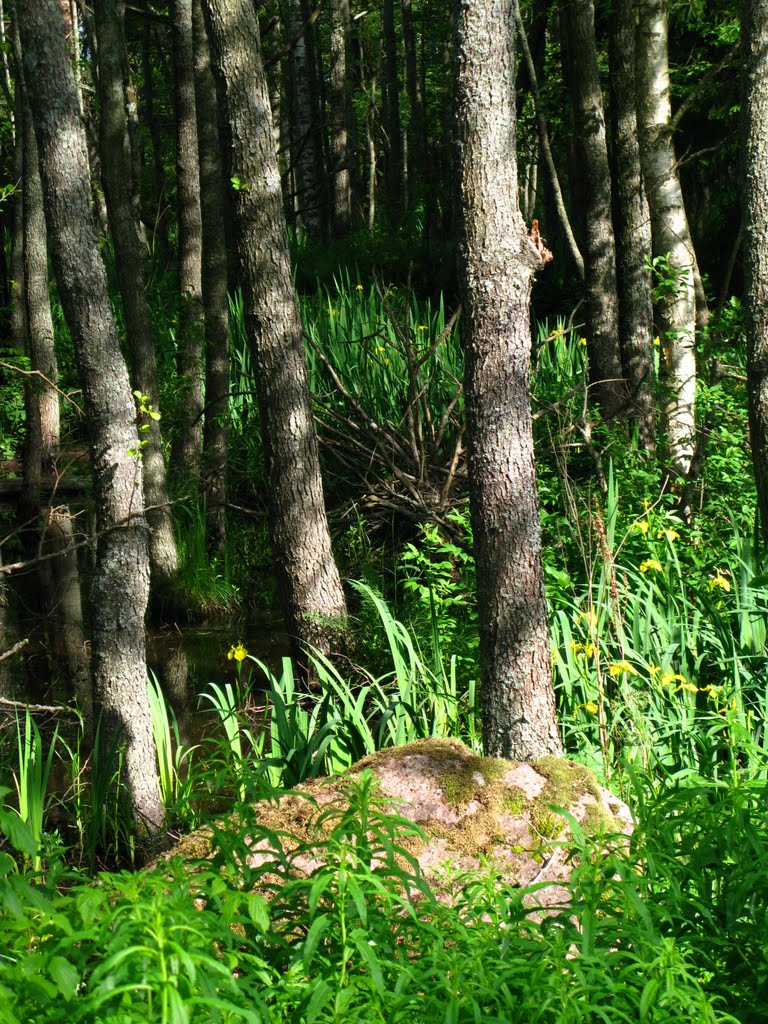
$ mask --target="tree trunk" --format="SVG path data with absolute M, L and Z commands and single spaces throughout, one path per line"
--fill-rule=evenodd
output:
M 410 109 L 410 116 L 407 135 L 408 143 L 408 198 L 410 208 L 418 203 L 423 194 L 427 153 L 427 135 L 425 127 L 423 98 L 418 70 L 415 34 L 414 29 L 412 0 L 401 0 L 402 27 L 405 56 L 406 88 Z
M 55 624 L 56 645 L 54 655 L 65 676 L 71 683 L 84 724 L 86 738 L 90 743 L 93 733 L 93 690 L 91 680 L 89 649 L 86 640 L 82 604 L 79 567 L 75 548 L 76 536 L 74 521 L 67 506 L 48 507 L 44 514 L 42 554 L 58 554 L 50 563 L 50 611 Z
M 609 50 L 615 182 L 614 205 L 617 230 L 617 276 L 619 299 L 619 323 L 622 359 L 632 417 L 638 425 L 641 444 L 651 451 L 655 445 L 655 409 L 652 284 L 648 264 L 652 252 L 650 218 L 641 176 L 637 121 L 634 54 L 635 20 L 632 0 L 618 0 L 614 10 Z
M 96 0 L 94 10 L 98 49 L 98 89 L 100 109 L 100 144 L 103 182 L 125 320 L 127 339 L 131 359 L 133 388 L 147 396 L 154 409 L 158 409 L 158 385 L 154 333 L 146 289 L 145 272 L 146 250 L 139 230 L 140 216 L 139 196 L 133 189 L 134 180 L 132 155 L 126 119 L 128 72 L 122 0 Z M 144 491 L 150 534 L 151 579 L 159 594 L 168 590 L 178 574 L 178 557 L 166 483 L 166 474 L 159 422 L 147 417 L 142 455 Z
M 348 125 L 349 119 L 347 89 L 347 54 L 349 50 L 350 22 L 350 11 L 349 0 L 331 0 L 330 74 L 331 136 L 331 166 L 333 186 L 333 227 L 335 237 L 344 237 L 349 233 L 352 217 L 350 175 L 351 158 Z
M 457 114 L 461 222 L 459 271 L 461 286 L 471 510 L 477 570 L 484 746 L 487 754 L 526 760 L 562 750 L 557 726 L 541 550 L 541 540 L 530 405 L 530 295 L 534 273 L 544 264 L 539 248 L 527 237 L 517 202 L 514 31 L 514 0 L 458 0 L 458 59 Z
M 151 219 L 153 225 L 152 246 L 162 271 L 167 269 L 169 260 L 168 216 L 166 207 L 165 178 L 163 164 L 162 141 L 155 109 L 155 96 L 153 76 L 152 43 L 152 21 L 149 0 L 145 0 L 142 33 L 142 49 L 143 117 L 150 136 L 154 206 Z
M 318 144 L 317 124 L 320 113 L 312 106 L 313 92 L 311 85 L 312 73 L 307 43 L 307 33 L 312 26 L 305 25 L 301 0 L 288 0 L 286 33 L 292 45 L 291 60 L 292 127 L 293 131 L 292 162 L 295 168 L 298 225 L 310 240 L 318 240 L 322 235 L 322 212 L 323 208 L 322 189 L 323 165 L 322 152 Z
M 397 41 L 394 14 L 394 0 L 382 0 L 382 29 L 384 60 L 384 70 L 382 96 L 383 105 L 382 118 L 385 140 L 385 192 L 387 203 L 387 214 L 391 228 L 397 228 L 401 220 L 403 189 L 403 142 L 400 116 Z
M 743 0 L 741 31 L 744 74 L 742 116 L 743 163 L 745 175 L 744 214 L 745 290 L 747 315 L 748 361 L 747 369 L 750 435 L 763 540 L 768 541 L 768 9 L 762 0 Z
M 23 530 L 34 546 L 31 556 L 58 552 L 60 556 L 38 567 L 40 590 L 48 602 L 48 612 L 58 625 L 57 634 L 62 640 L 61 649 L 54 652 L 61 670 L 72 684 L 88 735 L 92 724 L 92 696 L 88 651 L 85 641 L 79 577 L 72 519 L 66 504 L 42 508 L 41 485 L 52 478 L 60 444 L 60 416 L 54 329 L 49 297 L 47 232 L 37 146 L 32 115 L 27 99 L 18 26 L 14 26 L 14 46 L 17 94 L 23 112 L 18 124 L 23 146 L 23 252 L 28 353 L 31 367 L 39 376 L 25 378 L 25 404 L 27 423 L 23 483 L 18 508 Z
M 36 530 L 41 509 L 41 489 L 43 473 L 50 474 L 59 443 L 59 413 L 58 394 L 55 387 L 58 372 L 54 346 L 54 332 L 48 287 L 48 259 L 45 217 L 35 134 L 22 74 L 17 74 L 17 88 L 22 101 L 22 114 L 19 126 L 23 149 L 23 267 L 26 337 L 31 369 L 42 376 L 24 379 L 24 400 L 26 419 L 26 432 L 23 463 L 23 483 L 17 510 L 21 521 Z M 20 54 L 17 49 L 17 67 L 21 67 Z
M 13 173 L 16 190 L 12 199 L 10 273 L 11 305 L 9 319 L 9 333 L 11 342 L 20 353 L 23 349 L 26 336 L 26 307 L 24 295 L 23 242 L 23 134 L 22 128 L 23 114 L 20 91 L 14 98 L 15 131 L 14 136 Z
M 246 325 L 258 391 L 269 493 L 270 529 L 281 594 L 289 630 L 302 645 L 313 644 L 329 651 L 333 641 L 333 628 L 345 622 L 345 601 L 331 547 L 308 386 L 302 332 L 292 282 L 266 84 L 262 68 L 258 26 L 251 0 L 204 0 L 214 67 L 221 89 L 231 165 L 228 172 L 248 185 L 233 192 L 234 235 L 244 299 Z
M 695 256 L 683 202 L 670 127 L 670 93 L 667 38 L 667 0 L 638 0 L 639 22 L 636 35 L 636 68 L 638 99 L 638 119 L 641 161 L 651 218 L 653 251 L 662 292 L 659 309 L 662 331 L 662 350 L 660 364 L 663 426 L 667 432 L 671 469 L 677 476 L 685 476 L 689 470 L 695 444 L 695 405 L 696 383 L 695 338 L 696 309 L 694 279 Z
M 532 53 L 529 47 L 517 0 L 515 0 L 515 17 L 517 29 L 521 44 L 523 61 L 531 87 L 540 148 L 544 160 L 552 202 L 565 240 L 574 263 L 581 278 L 585 276 L 584 260 L 575 238 L 563 197 L 557 170 L 551 150 L 548 127 L 538 86 L 538 77 Z
M 194 53 L 192 23 L 192 0 L 172 0 L 171 6 L 175 74 L 176 156 L 178 227 L 178 251 L 179 283 L 181 300 L 177 346 L 177 367 L 179 378 L 178 431 L 174 438 L 172 466 L 189 484 L 196 485 L 200 475 L 203 437 L 203 364 L 204 310 L 202 294 L 202 235 L 199 164 L 194 74 Z
M 590 385 L 605 417 L 612 418 L 624 411 L 625 399 L 619 340 L 618 297 L 616 279 L 616 260 L 612 218 L 611 186 L 602 98 L 598 74 L 594 27 L 594 0 L 562 0 L 562 24 L 569 41 L 564 56 L 574 118 L 577 163 L 585 201 L 583 207 L 586 314 Z
M 218 104 L 211 63 L 209 44 L 200 0 L 193 0 L 193 22 L 195 53 L 195 76 L 201 192 L 203 244 L 203 299 L 205 310 L 206 405 L 205 410 L 203 477 L 206 505 L 208 549 L 223 560 L 226 553 L 227 530 L 226 523 L 229 374 L 228 319 L 228 267 L 225 228 L 225 183 L 219 132 Z
M 102 752 L 109 751 L 111 742 L 124 744 L 123 775 L 137 828 L 155 831 L 163 818 L 155 769 L 155 752 L 147 697 L 144 622 L 149 583 L 147 529 L 143 514 L 141 463 L 137 460 L 138 438 L 131 388 L 109 302 L 106 275 L 99 251 L 90 202 L 87 152 L 72 71 L 66 49 L 62 16 L 54 0 L 20 0 L 18 6 L 25 72 L 39 150 L 46 215 L 59 294 L 74 343 L 86 411 L 99 533 L 96 565 L 91 594 L 93 672 L 96 708 L 102 715 Z

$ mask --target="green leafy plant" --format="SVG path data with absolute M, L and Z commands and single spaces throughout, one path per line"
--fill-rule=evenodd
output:
M 27 828 L 34 844 L 34 852 L 31 856 L 31 866 L 34 871 L 39 871 L 42 866 L 41 852 L 43 840 L 43 829 L 49 779 L 54 756 L 58 729 L 54 732 L 46 753 L 38 726 L 28 708 L 25 713 L 23 725 L 20 716 L 16 716 L 16 732 L 18 764 L 14 777 L 19 817 Z

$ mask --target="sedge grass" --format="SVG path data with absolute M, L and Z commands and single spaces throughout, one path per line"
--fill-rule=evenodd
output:
M 45 752 L 41 732 L 27 707 L 23 722 L 18 714 L 16 718 L 16 733 L 18 760 L 17 768 L 13 775 L 20 819 L 26 826 L 33 840 L 35 851 L 31 858 L 32 871 L 40 871 L 42 864 L 41 852 L 43 837 L 43 829 L 49 779 L 55 751 L 58 727 L 54 732 Z

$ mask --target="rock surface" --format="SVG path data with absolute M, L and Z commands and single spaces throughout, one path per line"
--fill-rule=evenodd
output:
M 378 796 L 392 802 L 395 813 L 420 827 L 425 838 L 409 837 L 404 843 L 433 887 L 439 889 L 446 864 L 456 873 L 481 869 L 489 860 L 510 884 L 525 886 L 537 882 L 565 882 L 570 869 L 566 840 L 571 830 L 566 819 L 551 808 L 567 809 L 587 835 L 632 832 L 630 808 L 597 783 L 589 769 L 572 761 L 547 756 L 532 764 L 480 757 L 455 740 L 425 740 L 378 752 L 360 761 L 342 777 L 311 781 L 275 802 L 256 805 L 258 824 L 271 831 L 284 831 L 310 844 L 317 818 L 333 803 L 344 804 L 344 787 L 368 769 L 378 782 Z M 167 856 L 204 856 L 210 853 L 210 832 L 202 831 L 181 841 Z M 254 836 L 248 863 L 253 867 L 270 860 L 270 840 Z M 563 902 L 567 895 L 556 883 L 538 895 L 545 906 Z M 310 874 L 320 861 L 303 853 L 293 860 L 293 869 Z

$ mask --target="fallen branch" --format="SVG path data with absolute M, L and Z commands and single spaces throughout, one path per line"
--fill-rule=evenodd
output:
M 31 704 L 24 702 L 13 701 L 5 698 L 0 698 L 0 708 L 5 708 L 17 710 L 28 710 L 32 712 L 63 714 L 78 716 L 78 712 L 75 708 L 59 705 L 45 705 Z
M 9 659 L 21 651 L 29 642 L 28 638 L 25 638 L 17 643 L 7 651 L 0 654 L 0 662 Z

